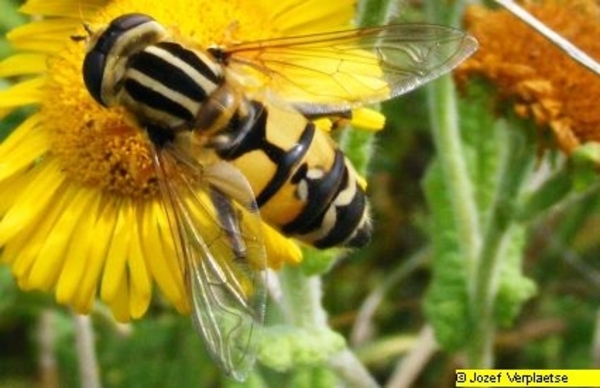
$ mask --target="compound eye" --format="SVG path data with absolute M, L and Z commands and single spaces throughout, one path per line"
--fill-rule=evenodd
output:
M 110 24 L 100 35 L 96 41 L 91 51 L 97 51 L 107 56 L 114 47 L 117 41 L 128 34 L 132 30 L 146 23 L 154 22 L 155 20 L 148 15 L 133 13 L 122 15 L 114 19 Z
M 116 31 L 123 33 L 142 24 L 149 22 L 156 21 L 148 15 L 140 13 L 128 13 L 130 14 L 125 14 L 113 19 L 108 29 L 112 29 Z
M 91 96 L 100 104 L 104 106 L 108 106 L 102 99 L 102 87 L 106 57 L 103 53 L 93 50 L 92 49 L 85 57 L 82 70 L 84 82 L 87 89 Z

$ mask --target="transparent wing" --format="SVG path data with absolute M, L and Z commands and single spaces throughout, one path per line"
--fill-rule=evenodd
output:
M 213 358 L 227 374 L 242 381 L 251 369 L 255 358 L 257 342 L 257 328 L 263 321 L 266 295 L 264 277 L 266 262 L 264 246 L 261 236 L 261 222 L 251 189 L 243 176 L 226 162 L 218 162 L 208 167 L 202 166 L 173 145 L 168 145 L 161 149 L 155 149 L 154 157 L 161 193 L 184 276 L 192 310 L 192 319 Z
M 237 80 L 249 75 L 259 80 L 258 85 L 267 88 L 291 103 L 303 112 L 316 115 L 332 111 L 336 112 L 358 107 L 364 104 L 379 102 L 410 91 L 450 71 L 476 50 L 477 42 L 473 37 L 453 28 L 435 25 L 417 24 L 403 24 L 343 31 L 236 44 L 222 49 L 213 49 L 214 53 L 227 64 Z

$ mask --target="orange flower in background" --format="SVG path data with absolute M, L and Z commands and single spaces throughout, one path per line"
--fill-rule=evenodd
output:
M 459 80 L 475 75 L 482 76 L 496 86 L 501 97 L 511 101 L 517 114 L 523 117 L 533 118 L 538 126 L 550 128 L 554 135 L 558 146 L 567 154 L 582 144 L 588 142 L 600 142 L 600 111 L 596 105 L 600 95 L 600 77 L 576 62 L 534 30 L 505 10 L 492 10 L 477 6 L 468 7 L 465 19 L 468 29 L 480 42 L 480 50 L 457 70 L 456 75 Z M 565 1 L 549 0 L 538 2 L 529 2 L 523 6 L 540 20 L 594 58 L 600 59 L 600 6 L 592 0 Z

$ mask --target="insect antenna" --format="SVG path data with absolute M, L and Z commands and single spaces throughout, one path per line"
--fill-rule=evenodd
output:
M 79 11 L 81 23 L 86 33 L 86 35 L 71 35 L 70 37 L 72 41 L 76 42 L 87 41 L 94 33 L 94 32 L 88 23 L 83 20 L 85 20 L 83 14 L 81 2 L 79 4 Z

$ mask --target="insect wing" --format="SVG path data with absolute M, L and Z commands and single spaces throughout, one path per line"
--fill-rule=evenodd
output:
M 241 174 L 226 162 L 220 162 L 205 168 L 186 155 L 172 144 L 154 152 L 154 162 L 158 176 L 160 188 L 179 259 L 185 276 L 186 287 L 192 307 L 192 319 L 198 331 L 202 336 L 211 355 L 227 374 L 242 381 L 253 367 L 256 352 L 258 329 L 263 321 L 266 296 L 264 273 L 266 257 L 261 234 L 261 221 L 249 186 Z
M 235 74 L 258 74 L 259 81 L 284 99 L 290 102 L 302 112 L 319 115 L 330 111 L 337 112 L 359 107 L 364 104 L 379 102 L 408 92 L 450 71 L 476 50 L 477 42 L 473 37 L 453 28 L 435 25 L 419 24 L 401 24 L 351 30 L 236 44 L 223 50 L 224 60 Z

